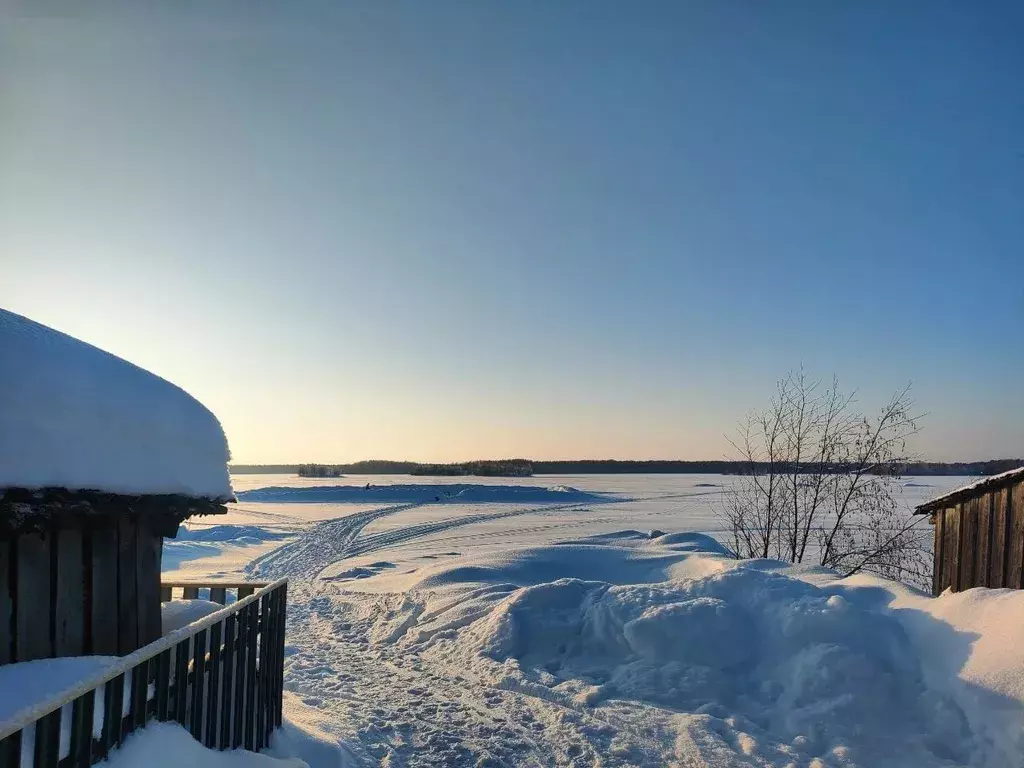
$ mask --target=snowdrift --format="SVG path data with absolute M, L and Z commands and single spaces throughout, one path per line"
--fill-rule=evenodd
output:
M 190 733 L 177 724 L 154 722 L 129 736 L 123 745 L 113 753 L 106 763 L 109 768 L 136 768 L 141 765 L 150 768 L 180 768 L 185 765 L 194 768 L 309 768 L 307 763 L 297 758 L 277 758 L 267 755 L 238 750 L 222 752 L 206 748 L 192 737 Z
M 187 393 L 159 377 L 102 350 L 23 317 L 0 309 L 0 487 L 87 489 L 125 494 L 177 494 L 223 500 L 233 496 L 227 469 L 229 454 L 224 432 L 215 416 Z
M 677 734 L 677 759 L 700 759 L 711 765 L 784 765 L 793 764 L 900 766 L 1020 766 L 1024 750 L 1024 652 L 1014 636 L 987 643 L 986 636 L 1024 626 L 1024 594 L 993 590 L 932 598 L 878 578 L 842 580 L 822 569 L 791 569 L 775 561 L 732 561 L 715 541 L 699 534 L 655 535 L 627 531 L 558 545 L 454 560 L 401 576 L 381 575 L 367 580 L 413 590 L 376 619 L 375 642 L 404 645 L 459 673 L 470 670 L 480 684 L 560 701 L 571 707 L 642 707 L 669 718 Z
M 606 497 L 564 486 L 544 487 L 509 485 L 463 484 L 398 484 L 377 486 L 351 485 L 321 486 L 304 488 L 284 487 L 268 487 L 237 493 L 238 500 L 254 502 L 303 503 L 378 503 L 384 504 L 459 503 L 582 503 L 601 500 Z

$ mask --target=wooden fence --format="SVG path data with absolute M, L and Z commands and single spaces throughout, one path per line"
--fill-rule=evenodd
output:
M 0 768 L 65 768 L 90 766 L 103 760 L 124 738 L 153 719 L 181 723 L 199 742 L 214 749 L 244 748 L 255 752 L 268 745 L 272 731 L 281 724 L 287 579 L 264 585 L 177 584 L 188 590 L 210 589 L 227 603 L 227 589 L 236 589 L 239 597 L 229 606 L 141 648 L 61 694 L 21 711 L 0 725 Z

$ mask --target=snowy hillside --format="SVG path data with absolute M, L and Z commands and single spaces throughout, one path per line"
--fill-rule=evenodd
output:
M 62 487 L 136 494 L 179 494 L 225 500 L 233 495 L 226 466 L 229 455 L 223 431 L 214 415 L 186 392 L 160 378 L 102 350 L 0 308 L 0 487 Z
M 371 486 L 391 484 L 394 503 L 376 504 L 352 485 L 329 492 L 318 488 L 315 503 L 298 503 L 281 488 L 306 481 L 272 478 L 274 489 L 247 494 L 222 523 L 192 525 L 174 559 L 175 577 L 209 573 L 291 578 L 286 686 L 303 705 L 317 713 L 322 737 L 344 746 L 354 765 L 699 766 L 979 766 L 1019 768 L 1024 760 L 1024 649 L 1017 636 L 1024 623 L 1024 592 L 978 591 L 933 598 L 869 575 L 843 580 L 821 568 L 729 559 L 715 539 L 713 505 L 727 477 L 600 477 L 529 478 L 530 486 L 581 488 L 566 502 L 520 500 L 513 489 L 526 482 L 500 480 L 473 503 L 409 499 L 412 478 L 371 478 Z M 903 502 L 909 507 L 964 480 L 948 478 L 908 481 Z M 239 481 L 256 491 L 259 477 Z

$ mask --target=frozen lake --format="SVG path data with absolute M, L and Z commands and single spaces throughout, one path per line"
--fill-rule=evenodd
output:
M 382 507 L 390 511 L 375 517 L 359 530 L 362 537 L 391 532 L 389 536 L 376 538 L 373 550 L 359 555 L 394 562 L 422 555 L 444 558 L 446 552 L 474 553 L 514 546 L 535 546 L 573 538 L 623 530 L 719 533 L 722 527 L 715 513 L 729 475 L 540 475 L 526 478 L 430 477 L 403 475 L 356 475 L 339 478 L 300 478 L 294 475 L 244 474 L 231 477 L 239 500 L 224 517 L 194 519 L 187 524 L 193 538 L 166 542 L 163 571 L 174 578 L 189 578 L 241 576 L 250 562 L 315 524 L 335 518 L 371 513 Z M 246 493 L 265 488 L 309 489 L 327 487 L 352 488 L 355 500 L 297 503 L 290 501 L 253 501 Z M 898 487 L 901 502 L 908 508 L 965 483 L 972 478 L 944 476 L 902 479 Z M 434 501 L 435 494 L 423 486 L 451 486 L 459 484 L 489 486 L 495 490 L 485 502 L 461 503 L 459 497 Z M 555 493 L 540 502 L 519 503 L 512 488 L 570 488 L 598 497 L 588 502 L 560 501 Z M 374 494 L 396 486 L 412 489 L 410 498 L 374 500 Z M 217 529 L 204 536 L 203 529 Z

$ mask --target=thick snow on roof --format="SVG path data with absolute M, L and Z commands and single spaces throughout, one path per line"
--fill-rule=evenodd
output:
M 957 488 L 932 499 L 917 507 L 918 512 L 928 512 L 940 502 L 987 487 L 1001 485 L 1008 481 L 1017 477 L 1024 479 L 1024 466 L 991 476 L 986 476 L 966 485 Z
M 231 499 L 232 493 L 227 467 L 229 452 L 224 433 L 216 417 L 189 394 L 159 377 L 102 350 L 23 317 L 0 309 L 0 487 L 61 487 L 129 494 L 179 494 L 216 499 Z

